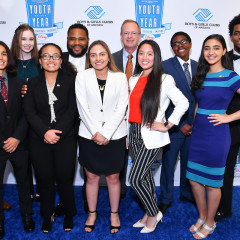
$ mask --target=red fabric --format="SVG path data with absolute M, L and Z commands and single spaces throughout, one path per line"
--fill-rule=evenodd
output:
M 144 90 L 147 82 L 148 76 L 144 76 L 146 77 L 140 77 L 132 92 L 130 96 L 130 109 L 129 118 L 129 122 L 132 122 L 140 124 L 142 123 L 142 119 L 140 105 L 140 101 Z
M 1 86 L 1 94 L 6 105 L 7 105 L 8 95 L 7 87 L 4 81 L 4 78 L 0 76 Z

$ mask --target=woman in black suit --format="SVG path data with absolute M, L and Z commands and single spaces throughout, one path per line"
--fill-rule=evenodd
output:
M 77 110 L 75 92 L 75 79 L 76 71 L 68 61 L 62 58 L 62 53 L 61 48 L 57 45 L 52 43 L 48 43 L 41 48 L 39 52 L 39 61 L 42 71 L 39 76 L 29 80 L 28 85 L 28 90 L 24 100 L 24 110 L 28 121 L 30 125 L 29 140 L 30 138 L 29 148 L 30 156 L 32 159 L 35 172 L 39 180 L 39 184 L 41 197 L 41 214 L 44 219 L 42 226 L 43 233 L 48 233 L 52 227 L 54 207 L 54 184 L 56 180 L 59 190 L 60 198 L 63 205 L 65 216 L 63 225 L 64 231 L 71 231 L 73 227 L 73 217 L 76 212 L 73 187 L 73 183 L 77 145 L 76 131 L 74 125 L 77 115 Z

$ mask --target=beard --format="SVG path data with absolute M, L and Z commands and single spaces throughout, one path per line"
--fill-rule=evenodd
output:
M 235 45 L 234 46 L 234 50 L 238 53 L 240 53 L 240 47 L 239 47 Z
M 88 44 L 86 47 L 81 46 L 83 45 L 77 45 L 82 47 L 82 51 L 79 53 L 74 53 L 74 51 L 72 50 L 73 49 L 68 46 L 70 45 L 67 45 L 67 48 L 70 55 L 75 58 L 79 58 L 83 56 L 85 56 L 83 55 L 87 52 L 88 48 Z M 73 47 L 76 46 L 75 44 Z

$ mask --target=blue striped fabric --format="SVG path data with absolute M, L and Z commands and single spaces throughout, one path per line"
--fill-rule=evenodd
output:
M 227 81 L 204 81 L 203 86 L 209 86 L 214 87 L 212 86 L 221 87 L 229 87 L 240 79 L 240 77 L 238 76 L 236 76 Z
M 198 115 L 199 114 L 209 115 L 212 114 L 225 114 L 226 112 L 226 110 L 210 110 L 199 108 L 197 110 Z

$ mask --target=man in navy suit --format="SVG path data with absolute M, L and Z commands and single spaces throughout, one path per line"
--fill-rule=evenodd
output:
M 174 172 L 179 153 L 180 153 L 180 160 L 181 164 L 180 175 L 180 200 L 194 202 L 189 182 L 186 178 L 186 171 L 188 156 L 188 152 L 190 136 L 192 132 L 192 126 L 194 118 L 195 104 L 195 100 L 190 85 L 192 76 L 195 74 L 197 66 L 197 62 L 193 60 L 189 57 L 192 44 L 190 36 L 184 32 L 177 32 L 172 37 L 170 42 L 172 49 L 176 56 L 163 62 L 164 68 L 164 72 L 173 76 L 177 86 L 189 101 L 189 109 L 182 117 L 179 125 L 174 127 L 169 131 L 170 135 L 171 143 L 163 148 L 162 165 L 160 183 L 160 202 L 159 209 L 164 214 L 173 201 L 174 181 Z M 170 116 L 174 107 L 171 103 L 166 112 L 166 119 Z
M 121 39 L 123 46 L 123 48 L 112 55 L 114 59 L 115 63 L 119 70 L 120 70 L 125 73 L 127 63 L 128 61 L 128 55 L 132 55 L 133 70 L 132 74 L 134 72 L 136 61 L 136 55 L 138 44 L 141 39 L 141 29 L 139 25 L 136 21 L 129 19 L 127 19 L 122 23 L 120 37 L 121 35 Z M 123 198 L 126 196 L 127 189 L 126 182 L 126 177 L 128 162 L 128 150 L 126 150 L 125 156 L 124 167 L 122 171 L 120 173 L 121 193 L 120 197 Z

